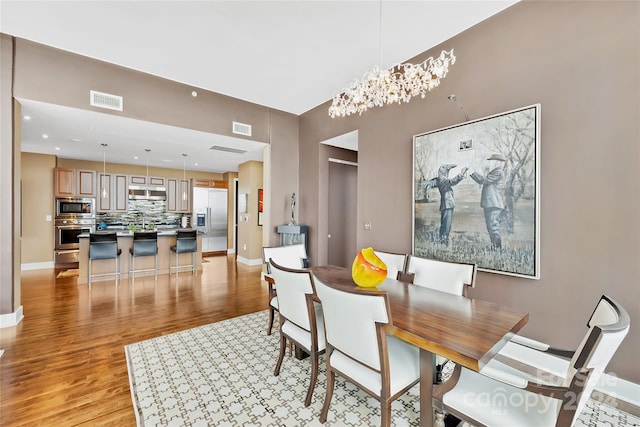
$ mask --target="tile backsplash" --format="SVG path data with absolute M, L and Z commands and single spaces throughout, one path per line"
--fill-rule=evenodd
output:
M 191 216 L 188 214 L 166 212 L 166 201 L 138 200 L 129 200 L 128 212 L 98 212 L 96 215 L 96 223 L 103 222 L 109 225 L 126 225 L 133 224 L 137 226 L 142 226 L 143 222 L 146 224 L 153 223 L 157 225 L 181 225 L 181 219 L 184 215 Z

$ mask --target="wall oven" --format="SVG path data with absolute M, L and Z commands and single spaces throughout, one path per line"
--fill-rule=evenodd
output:
M 94 219 L 96 212 L 96 200 L 93 198 L 56 198 L 56 218 L 61 219 L 90 218 Z
M 66 219 L 56 218 L 54 228 L 54 239 L 55 243 L 54 252 L 54 263 L 58 267 L 78 262 L 79 244 L 79 235 L 85 233 L 95 233 L 95 218 Z

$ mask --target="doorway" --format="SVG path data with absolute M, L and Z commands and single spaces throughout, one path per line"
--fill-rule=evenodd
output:
M 329 159 L 329 178 L 328 219 L 328 264 L 337 266 L 350 267 L 357 252 L 356 246 L 357 238 L 357 163 L 333 159 Z

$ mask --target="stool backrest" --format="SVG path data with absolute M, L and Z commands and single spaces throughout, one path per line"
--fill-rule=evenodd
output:
M 133 256 L 148 256 L 157 254 L 157 232 L 135 232 L 133 238 Z
M 118 254 L 117 235 L 116 233 L 90 233 L 89 254 L 89 259 L 92 260 L 117 258 Z
M 193 252 L 197 251 L 197 230 L 178 230 L 176 237 L 176 250 L 178 253 Z

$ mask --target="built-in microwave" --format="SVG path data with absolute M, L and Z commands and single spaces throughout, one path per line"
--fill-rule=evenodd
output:
M 96 208 L 96 202 L 94 198 L 56 198 L 56 218 L 60 219 L 81 218 L 95 218 Z

